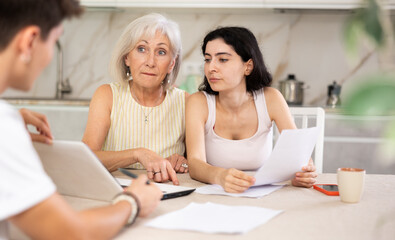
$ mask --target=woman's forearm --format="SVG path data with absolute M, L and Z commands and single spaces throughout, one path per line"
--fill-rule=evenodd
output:
M 110 172 L 115 171 L 119 168 L 125 167 L 135 163 L 138 162 L 136 157 L 135 156 L 137 149 L 127 149 L 129 150 L 117 151 L 93 151 L 103 164 Z
M 194 179 L 205 183 L 216 184 L 220 184 L 219 179 L 219 177 L 221 173 L 224 169 L 222 168 L 216 167 L 209 164 L 203 161 L 195 159 L 189 159 L 188 161 L 190 177 Z

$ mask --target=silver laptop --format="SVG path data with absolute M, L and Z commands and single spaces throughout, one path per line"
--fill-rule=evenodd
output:
M 33 144 L 42 162 L 44 168 L 46 172 L 53 181 L 57 187 L 58 192 L 63 195 L 82 198 L 104 201 L 111 201 L 115 195 L 123 191 L 121 184 L 112 176 L 88 146 L 81 142 L 77 141 L 63 141 L 55 140 L 52 145 L 43 144 L 34 142 Z M 179 186 L 174 186 L 166 184 L 157 184 L 160 189 L 165 192 L 162 199 L 167 199 L 187 195 L 196 189 Z

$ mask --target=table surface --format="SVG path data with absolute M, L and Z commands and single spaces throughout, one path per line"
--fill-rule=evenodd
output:
M 354 204 L 343 203 L 338 196 L 328 196 L 314 189 L 299 188 L 288 185 L 277 191 L 262 198 L 244 198 L 215 195 L 204 195 L 195 193 L 179 198 L 162 201 L 156 210 L 147 218 L 140 218 L 131 226 L 122 230 L 114 239 L 161 239 L 186 239 L 190 240 L 215 239 L 332 239 L 373 239 L 377 240 L 384 239 L 395 239 L 395 175 L 371 175 L 367 174 L 365 180 L 365 187 L 361 202 Z M 262 225 L 245 234 L 240 235 L 234 234 L 210 234 L 188 231 L 166 230 L 152 228 L 143 226 L 150 219 L 185 207 L 192 202 L 201 203 L 210 202 L 227 205 L 245 205 L 284 210 L 284 212 Z M 177 174 L 181 186 L 196 187 L 203 186 L 204 184 L 191 179 L 189 174 Z M 72 199 L 67 200 L 78 209 L 103 205 L 99 202 L 93 203 L 88 200 L 84 202 L 78 201 L 78 205 Z M 336 174 L 321 174 L 318 178 L 318 183 L 336 183 Z M 115 171 L 114 176 L 124 178 L 128 178 Z M 145 171 L 133 171 L 138 174 Z

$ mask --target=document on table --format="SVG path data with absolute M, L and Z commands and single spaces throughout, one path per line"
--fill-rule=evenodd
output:
M 221 185 L 207 185 L 206 186 L 200 187 L 195 190 L 195 192 L 202 194 L 224 195 L 228 196 L 239 197 L 244 197 L 259 198 L 269 194 L 283 187 L 283 185 L 276 185 L 254 186 L 246 190 L 245 192 L 241 193 L 231 193 L 225 192 Z
M 270 220 L 282 212 L 282 210 L 276 210 L 258 207 L 246 206 L 229 206 L 220 204 L 210 203 L 210 202 L 202 204 L 192 202 L 184 208 L 155 218 L 145 224 L 146 226 L 163 229 L 176 230 L 185 230 L 209 233 L 219 233 L 238 234 L 245 233 Z

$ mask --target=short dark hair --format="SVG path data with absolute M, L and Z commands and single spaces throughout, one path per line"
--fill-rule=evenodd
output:
M 204 56 L 206 48 L 208 42 L 217 39 L 223 39 L 225 43 L 233 47 L 236 53 L 241 57 L 244 62 L 247 62 L 251 58 L 253 62 L 253 69 L 250 75 L 246 76 L 246 85 L 247 91 L 251 93 L 255 91 L 271 85 L 272 77 L 264 63 L 263 57 L 256 39 L 252 32 L 246 28 L 242 27 L 220 27 L 210 32 L 205 36 L 202 47 L 202 52 Z M 199 87 L 199 91 L 205 91 L 210 94 L 218 95 L 218 92 L 212 90 L 205 75 L 204 75 L 204 81 Z
M 77 16 L 81 14 L 83 10 L 78 1 L 76 0 L 0 0 L 0 51 L 4 50 L 20 30 L 31 25 L 35 25 L 39 27 L 41 31 L 40 37 L 44 40 L 47 38 L 51 29 L 60 24 L 64 18 L 69 18 L 73 16 Z

